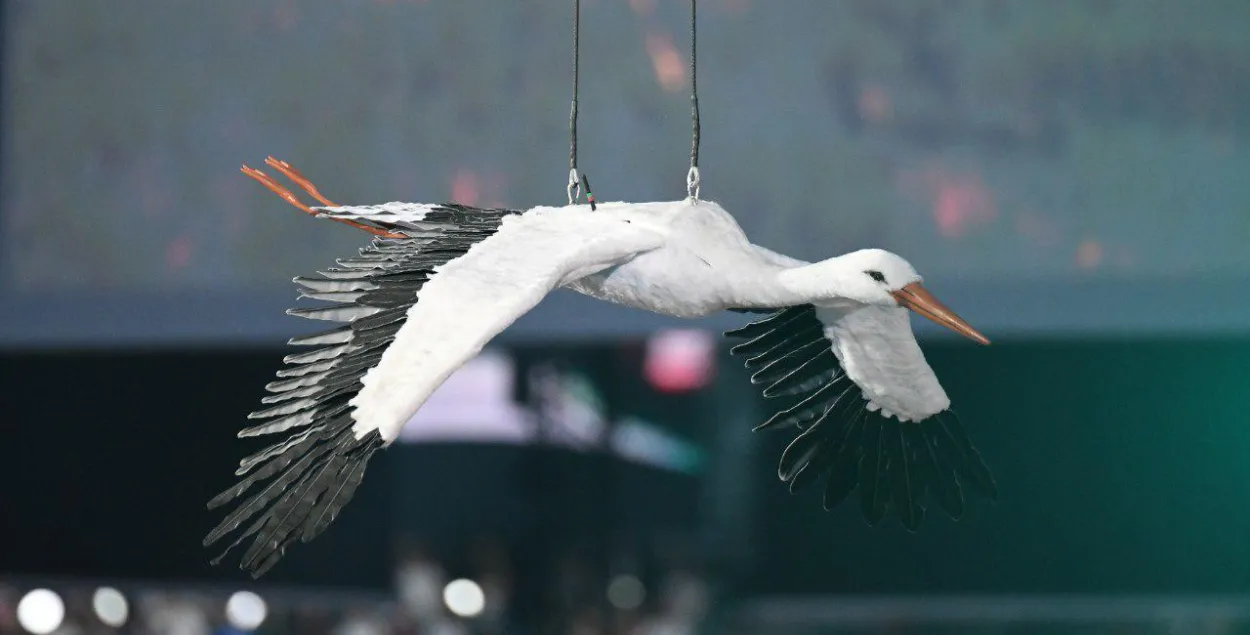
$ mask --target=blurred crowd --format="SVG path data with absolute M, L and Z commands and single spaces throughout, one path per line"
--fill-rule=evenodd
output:
M 487 542 L 472 551 L 470 561 L 457 568 L 467 576 L 454 580 L 446 565 L 421 548 L 408 549 L 395 573 L 396 611 L 391 626 L 400 625 L 398 630 L 351 631 L 360 635 L 391 632 L 449 635 L 502 635 L 516 633 L 562 633 L 573 635 L 694 635 L 709 606 L 709 591 L 706 581 L 694 572 L 673 568 L 647 574 L 631 560 L 620 562 L 606 575 L 574 550 L 562 554 L 547 573 L 548 588 L 537 593 L 520 587 L 524 583 L 506 549 Z
M 1250 632 L 1250 620 L 1242 604 L 1208 605 L 1172 599 L 1175 614 L 1131 610 L 1091 601 L 1069 615 L 1053 606 L 1046 616 L 1012 607 L 1011 600 L 982 602 L 979 616 L 925 618 L 916 614 L 921 598 L 890 610 L 873 609 L 852 598 L 812 598 L 819 607 L 840 606 L 841 617 L 812 618 L 809 603 L 807 619 L 740 616 L 709 630 L 710 589 L 705 578 L 679 567 L 645 577 L 623 572 L 598 580 L 585 560 L 566 555 L 552 570 L 554 584 L 543 593 L 521 587 L 507 555 L 485 550 L 471 558 L 473 575 L 455 578 L 466 567 L 454 557 L 447 563 L 415 548 L 398 560 L 392 592 L 273 589 L 238 590 L 164 586 L 153 582 L 116 588 L 66 580 L 38 587 L 0 581 L 0 635 L 31 633 L 38 635 L 520 635 L 689 635 L 712 632 L 722 635 L 922 635 L 1072 635 L 1229 635 Z M 523 606 L 539 596 L 538 620 Z
M 397 560 L 392 593 L 254 588 L 250 590 L 164 587 L 155 581 L 111 587 L 66 581 L 34 587 L 0 583 L 0 634 L 32 632 L 62 635 L 243 635 L 248 633 L 283 635 L 695 635 L 709 605 L 709 587 L 701 577 L 688 571 L 672 570 L 648 574 L 621 571 L 605 578 L 576 556 L 566 554 L 550 568 L 550 588 L 536 594 L 520 588 L 511 554 L 501 548 L 479 548 L 464 558 L 452 557 L 452 567 L 426 549 L 408 548 Z M 536 613 L 522 599 L 542 605 Z M 654 590 L 643 580 L 654 579 Z M 454 567 L 460 578 L 448 573 Z

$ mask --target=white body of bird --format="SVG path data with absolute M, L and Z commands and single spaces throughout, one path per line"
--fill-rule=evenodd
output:
M 403 426 L 447 377 L 554 289 L 564 287 L 606 301 L 676 317 L 695 318 L 729 309 L 773 314 L 726 335 L 748 339 L 732 351 L 745 357 L 766 397 L 791 395 L 796 401 L 760 427 L 796 426 L 801 432 L 782 457 L 779 475 L 796 489 L 827 473 L 825 507 L 836 505 L 858 485 L 865 516 L 874 524 L 893 505 L 909 528 L 917 527 L 930 494 L 955 518 L 963 512 L 962 480 L 992 498 L 994 482 L 957 422 L 942 417 L 950 403 L 915 341 L 909 324 L 908 308 L 984 344 L 988 340 L 929 294 L 915 270 L 904 259 L 883 250 L 863 250 L 811 264 L 753 245 L 731 215 L 717 203 L 695 200 L 546 207 L 522 211 L 406 203 L 362 206 L 333 205 L 289 165 L 273 159 L 268 162 L 326 205 L 311 208 L 260 171 L 243 170 L 306 212 L 352 225 L 380 236 L 372 245 L 316 277 L 296 278 L 306 297 L 333 302 L 334 306 L 290 311 L 304 317 L 341 322 L 345 325 L 291 342 L 323 348 L 290 356 L 264 403 L 277 404 L 249 416 L 268 422 L 243 430 L 240 437 L 290 432 L 292 436 L 243 460 L 237 473 L 247 477 L 209 502 L 211 508 L 236 500 L 255 485 L 260 487 L 205 538 L 206 545 L 256 519 L 234 542 L 257 535 L 242 561 L 257 576 L 270 568 L 294 539 L 311 540 L 329 524 L 352 495 L 372 454 L 395 440 Z
M 833 347 L 848 374 L 870 397 L 870 408 L 906 421 L 922 419 L 947 408 L 949 402 L 915 342 L 905 308 L 866 304 L 827 290 L 841 272 L 838 258 L 814 266 L 795 260 L 787 262 L 751 243 L 730 213 L 712 201 L 686 200 L 642 203 L 606 202 L 589 214 L 586 206 L 540 207 L 503 219 L 493 237 L 469 249 L 468 253 L 436 269 L 438 274 L 419 290 L 404 327 L 378 363 L 362 380 L 364 387 L 351 402 L 357 438 L 377 429 L 388 443 L 442 382 L 499 332 L 539 302 L 550 290 L 562 286 L 601 300 L 681 318 L 702 317 L 732 308 L 769 308 L 815 301 Z M 393 203 L 378 207 L 317 209 L 331 215 L 363 219 L 380 209 L 394 210 L 396 219 L 419 228 L 427 207 Z M 848 269 L 844 275 L 863 276 L 863 268 L 896 269 L 898 288 L 920 279 L 908 265 L 896 263 L 888 252 L 869 252 L 858 269 Z
M 569 282 L 568 288 L 598 299 L 674 317 L 689 318 L 703 317 L 731 308 L 763 308 L 786 305 L 795 295 L 779 285 L 778 274 L 785 268 L 751 244 L 735 219 L 717 203 L 687 200 L 683 201 L 633 204 L 629 203 L 600 203 L 596 213 L 610 215 L 636 226 L 647 227 L 664 240 L 656 249 L 640 252 L 628 260 Z M 586 214 L 584 205 L 563 208 L 575 214 Z

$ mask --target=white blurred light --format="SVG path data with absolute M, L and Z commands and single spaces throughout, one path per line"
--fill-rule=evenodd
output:
M 485 606 L 485 598 L 483 590 L 476 582 L 466 579 L 456 579 L 447 584 L 443 592 L 444 602 L 449 610 L 457 616 L 466 617 L 473 617 L 481 613 Z
M 98 618 L 105 624 L 112 627 L 120 627 L 125 624 L 128 618 L 129 609 L 127 601 L 121 592 L 113 588 L 103 587 L 96 590 L 93 595 L 92 602 L 93 609 Z
M 246 591 L 240 591 L 233 594 L 228 600 L 226 606 L 226 615 L 228 620 L 234 627 L 246 631 L 255 630 L 263 623 L 267 615 L 267 606 L 263 599 L 254 593 Z
M 65 609 L 63 601 L 55 592 L 45 589 L 37 589 L 29 592 L 19 601 L 17 608 L 17 616 L 19 624 L 26 630 L 35 635 L 46 635 L 52 633 L 60 627 L 65 615 Z
M 619 575 L 612 579 L 607 589 L 607 597 L 610 603 L 615 607 L 622 610 L 632 610 L 638 608 L 645 598 L 645 589 L 642 583 L 637 577 L 630 575 Z

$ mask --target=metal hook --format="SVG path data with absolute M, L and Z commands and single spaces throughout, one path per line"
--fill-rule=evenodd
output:
M 580 195 L 581 191 L 581 186 L 578 174 L 576 168 L 571 168 L 569 172 L 569 179 L 567 187 L 568 203 L 569 205 L 573 205 Z

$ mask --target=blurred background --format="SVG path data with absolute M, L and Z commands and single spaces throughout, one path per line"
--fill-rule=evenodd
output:
M 485 0 L 5 0 L 0 56 L 0 633 L 173 634 L 822 635 L 836 633 L 1250 633 L 1250 193 L 1250 4 L 1241 0 L 974 0 L 700 1 L 699 26 L 703 197 L 724 204 L 757 243 L 809 261 L 872 245 L 905 255 L 937 294 L 996 342 L 981 349 L 916 322 L 927 356 L 1000 483 L 1000 502 L 972 505 L 959 523 L 934 515 L 913 535 L 893 520 L 869 529 L 853 506 L 823 513 L 818 494 L 790 496 L 775 472 L 787 435 L 749 432 L 771 413 L 718 334 L 747 320 L 738 314 L 685 323 L 557 292 L 450 379 L 372 467 L 356 498 L 329 530 L 256 583 L 229 566 L 211 567 L 200 541 L 218 518 L 204 509 L 249 447 L 233 438 L 286 354 L 285 339 L 318 327 L 283 314 L 297 296 L 291 281 L 365 245 L 365 235 L 304 217 L 237 171 L 271 154 L 294 163 L 337 202 L 438 201 L 520 208 L 565 202 L 571 63 L 572 0 L 497 3 Z M 680 0 L 582 0 L 580 163 L 600 201 L 681 199 L 689 148 L 688 4 Z

